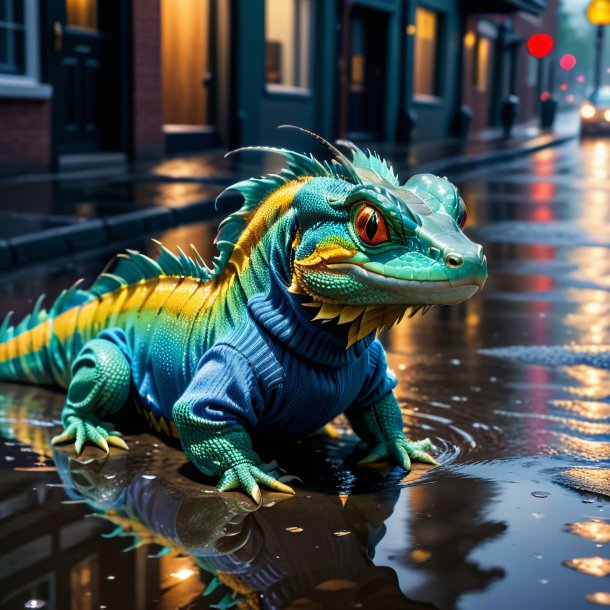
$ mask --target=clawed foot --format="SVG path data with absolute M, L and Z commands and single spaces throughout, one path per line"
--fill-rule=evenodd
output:
M 258 505 L 262 502 L 262 498 L 259 483 L 271 489 L 279 492 L 293 495 L 295 492 L 293 488 L 283 483 L 264 471 L 265 466 L 261 464 L 259 467 L 249 463 L 244 463 L 225 471 L 217 486 L 220 491 L 227 491 L 241 488 L 249 494 Z
M 388 458 L 396 463 L 408 472 L 411 470 L 411 462 L 420 462 L 432 465 L 440 465 L 428 452 L 434 448 L 433 444 L 428 438 L 421 441 L 409 442 L 403 437 L 399 437 L 374 446 L 367 456 L 358 462 L 358 464 L 367 464 Z
M 71 417 L 66 428 L 61 434 L 54 437 L 51 442 L 55 445 L 74 441 L 74 446 L 77 456 L 81 454 L 85 443 L 89 442 L 94 444 L 103 450 L 108 455 L 110 445 L 121 449 L 128 450 L 128 446 L 122 438 L 119 432 L 108 429 L 109 425 L 99 421 L 90 421 L 77 417 Z

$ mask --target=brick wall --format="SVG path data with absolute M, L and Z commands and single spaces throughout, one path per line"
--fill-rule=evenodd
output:
M 51 128 L 50 101 L 39 101 L 0 99 L 0 172 L 31 171 L 48 171 L 50 167 L 50 140 Z
M 160 37 L 160 0 L 132 0 L 133 79 L 133 151 L 136 160 L 153 159 L 158 158 L 163 154 L 164 140 L 163 133 L 161 76 Z

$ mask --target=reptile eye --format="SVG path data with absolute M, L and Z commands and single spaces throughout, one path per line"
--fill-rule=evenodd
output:
M 460 198 L 458 219 L 457 219 L 460 229 L 463 229 L 466 224 L 467 218 L 467 209 L 465 204 L 462 198 Z
M 355 217 L 355 227 L 359 237 L 365 243 L 369 245 L 376 245 L 389 240 L 389 232 L 387 222 L 379 210 L 371 205 L 364 203 L 358 210 Z

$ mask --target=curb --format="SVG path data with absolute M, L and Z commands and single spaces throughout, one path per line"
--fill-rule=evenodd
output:
M 415 166 L 411 168 L 419 173 L 432 173 L 446 175 L 450 173 L 461 173 L 470 170 L 474 168 L 496 163 L 507 161 L 531 154 L 547 148 L 560 145 L 579 137 L 577 133 L 555 137 L 551 134 L 545 134 L 526 144 L 518 147 L 489 153 L 484 153 L 473 155 L 457 160 L 453 158 L 449 158 L 435 162 Z
M 152 207 L 102 219 L 92 219 L 0 241 L 0 271 L 9 270 L 16 266 L 21 266 L 75 253 L 118 242 L 123 242 L 134 235 L 146 235 L 162 231 L 177 226 L 210 219 L 216 216 L 215 199 L 204 199 L 179 208 Z M 546 134 L 519 147 L 464 157 L 460 159 L 450 158 L 409 168 L 412 172 L 445 175 L 468 171 L 474 168 L 518 158 L 554 146 L 560 145 L 578 137 L 574 134 L 555 137 L 551 134 Z M 223 207 L 228 208 L 238 203 L 239 196 L 229 194 L 223 197 Z

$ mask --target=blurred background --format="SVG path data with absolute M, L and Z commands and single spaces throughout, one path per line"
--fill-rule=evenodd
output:
M 538 117 L 542 100 L 552 97 L 562 105 L 578 105 L 593 84 L 594 27 L 585 16 L 588 0 L 187 0 L 0 0 L 0 172 L 46 171 L 159 159 L 164 155 L 281 141 L 275 127 L 283 122 L 295 123 L 331 138 L 344 137 L 364 142 L 394 144 L 468 139 L 502 126 L 503 105 L 511 95 L 519 101 L 512 123 L 526 123 Z M 547 33 L 555 43 L 551 52 L 541 60 L 529 54 L 527 40 L 535 33 Z M 560 58 L 569 53 L 578 60 L 570 70 L 561 69 Z

